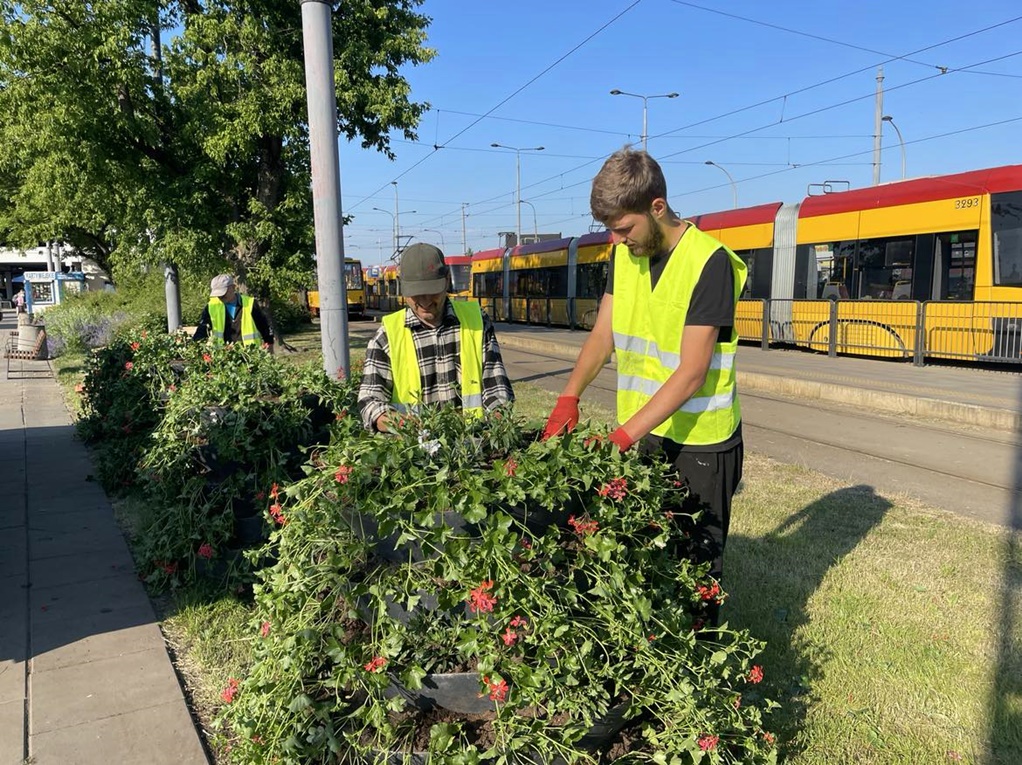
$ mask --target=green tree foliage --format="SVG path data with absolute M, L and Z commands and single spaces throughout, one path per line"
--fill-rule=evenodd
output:
M 66 238 L 106 267 L 170 261 L 195 272 L 233 271 L 261 298 L 291 290 L 311 275 L 313 242 L 301 7 L 295 0 L 94 0 L 88 3 L 38 0 L 0 0 L 0 237 L 12 243 L 31 243 L 48 238 Z M 412 101 L 401 67 L 427 62 L 435 54 L 424 45 L 428 18 L 415 11 L 422 0 L 347 0 L 334 3 L 333 26 L 339 134 L 389 155 L 392 131 L 411 139 L 426 105 Z

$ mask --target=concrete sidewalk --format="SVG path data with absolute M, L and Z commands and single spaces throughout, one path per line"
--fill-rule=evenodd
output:
M 130 763 L 188 765 L 208 762 L 186 704 L 149 600 L 137 576 L 125 540 L 115 522 L 111 506 L 102 488 L 88 477 L 94 473 L 86 449 L 76 438 L 59 390 L 46 362 L 26 362 L 21 369 L 15 362 L 11 381 L 0 380 L 0 476 L 4 484 L 0 507 L 0 765 L 117 765 Z
M 825 355 L 798 350 L 772 349 L 764 352 L 760 347 L 742 344 L 738 353 L 737 372 L 740 389 L 774 394 L 787 398 L 824 400 L 875 410 L 968 424 L 1011 432 L 1022 432 L 1022 365 L 998 371 L 966 367 L 932 366 L 916 367 L 909 363 L 846 357 L 829 358 Z M 589 332 L 500 323 L 495 326 L 501 346 L 573 359 Z

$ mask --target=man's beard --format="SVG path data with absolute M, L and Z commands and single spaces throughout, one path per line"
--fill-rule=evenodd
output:
M 645 240 L 637 244 L 632 250 L 633 255 L 644 257 L 652 257 L 661 253 L 664 248 L 666 239 L 657 222 L 653 215 L 647 213 L 647 219 L 649 223 L 649 233 Z

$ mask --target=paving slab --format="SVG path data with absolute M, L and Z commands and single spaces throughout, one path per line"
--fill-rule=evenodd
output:
M 202 750 L 184 745 L 194 734 L 192 721 L 183 705 L 175 702 L 144 708 L 71 727 L 31 736 L 33 765 L 116 765 L 131 763 L 150 765 L 205 765 L 208 761 Z M 109 752 L 124 751 L 124 741 L 132 742 L 130 758 L 119 760 L 112 759 Z
M 162 646 L 154 649 L 41 671 L 33 671 L 31 675 L 31 736 L 38 734 L 91 722 L 149 707 L 181 701 L 181 693 L 167 658 L 166 650 Z M 173 682 L 168 684 L 168 672 Z

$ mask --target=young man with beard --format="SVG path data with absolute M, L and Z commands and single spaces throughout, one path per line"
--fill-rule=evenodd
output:
M 608 227 L 613 245 L 607 287 L 593 328 L 544 430 L 545 439 L 575 427 L 579 418 L 579 397 L 615 351 L 618 359 L 617 405 L 619 425 L 610 438 L 623 452 L 638 443 L 642 453 L 672 462 L 689 493 L 679 512 L 686 514 L 702 512 L 692 531 L 693 556 L 697 562 L 710 562 L 710 575 L 721 580 L 732 497 L 742 476 L 743 452 L 740 408 L 735 385 L 735 358 L 738 336 L 733 324 L 737 302 L 746 282 L 746 266 L 733 252 L 674 213 L 667 201 L 666 181 L 659 165 L 646 152 L 623 149 L 610 157 L 592 182 L 591 207 L 594 218 Z M 715 624 L 720 608 L 713 599 L 708 615 Z
M 412 244 L 402 253 L 399 272 L 401 291 L 409 305 L 386 316 L 367 348 L 358 404 L 363 424 L 367 429 L 386 432 L 391 418 L 415 411 L 418 406 L 451 404 L 460 406 L 467 415 L 474 416 L 514 401 L 514 397 L 492 324 L 482 313 L 477 301 L 452 301 L 448 299 L 449 273 L 442 252 L 432 244 Z

